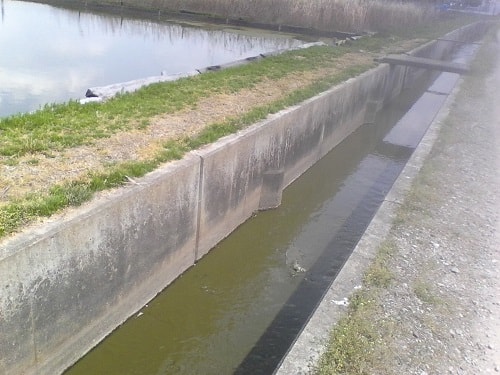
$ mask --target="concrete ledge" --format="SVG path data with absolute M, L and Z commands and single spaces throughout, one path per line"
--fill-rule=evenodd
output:
M 50 222 L 3 241 L 0 266 L 0 364 L 8 374 L 58 374 L 73 362 L 152 298 L 167 284 L 194 263 L 199 177 L 199 159 L 189 155 L 183 160 L 166 166 L 142 179 L 140 184 L 106 194 L 83 207 L 54 218 Z

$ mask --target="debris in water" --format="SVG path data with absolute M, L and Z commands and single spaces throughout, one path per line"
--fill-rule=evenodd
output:
M 300 265 L 296 260 L 293 265 L 293 267 L 294 271 L 299 272 L 306 272 L 306 269 L 300 266 Z

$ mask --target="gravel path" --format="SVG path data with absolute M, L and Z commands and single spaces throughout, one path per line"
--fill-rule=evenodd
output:
M 440 134 L 406 201 L 399 211 L 399 217 L 389 235 L 388 240 L 396 245 L 397 251 L 390 264 L 396 279 L 382 296 L 382 314 L 376 318 L 383 322 L 390 322 L 391 333 L 385 344 L 388 348 L 381 373 L 410 374 L 487 374 L 500 372 L 500 277 L 499 273 L 500 251 L 500 174 L 500 45 L 498 41 L 487 44 L 489 50 L 484 57 L 496 62 L 494 72 L 484 79 L 480 77 L 469 78 L 462 84 L 448 115 L 442 122 Z

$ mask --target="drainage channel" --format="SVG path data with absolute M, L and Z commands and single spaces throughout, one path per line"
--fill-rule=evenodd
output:
M 375 123 L 362 126 L 284 191 L 282 204 L 278 209 L 257 214 L 241 226 L 192 268 L 66 372 L 67 375 L 90 374 L 269 374 L 273 372 L 333 281 L 362 235 L 385 196 L 425 132 L 430 121 L 425 115 L 440 107 L 446 98 L 434 83 L 433 90 L 425 92 L 430 82 L 406 91 L 378 114 Z M 457 81 L 457 74 L 443 73 L 446 87 Z M 411 107 L 415 117 L 403 124 L 399 121 Z M 423 100 L 417 101 L 418 109 L 411 106 L 424 92 Z

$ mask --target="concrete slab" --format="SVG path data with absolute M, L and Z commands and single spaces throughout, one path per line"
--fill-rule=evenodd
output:
M 388 63 L 392 65 L 401 65 L 434 70 L 457 73 L 461 74 L 465 74 L 469 73 L 470 69 L 466 65 L 454 62 L 449 62 L 425 58 L 405 55 L 389 55 L 377 60 L 383 63 Z
M 384 142 L 404 147 L 415 148 L 422 138 L 426 131 L 428 126 L 432 121 L 446 100 L 447 96 L 440 94 L 426 92 L 391 130 L 384 139 Z
M 448 94 L 452 92 L 458 81 L 460 76 L 457 73 L 443 72 L 428 89 L 427 91 L 435 93 Z

